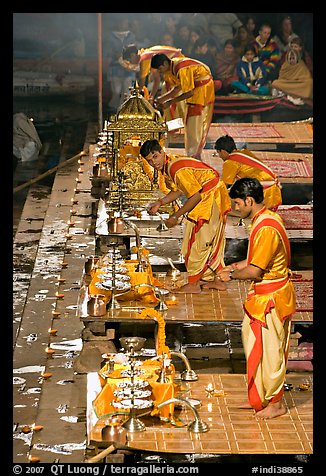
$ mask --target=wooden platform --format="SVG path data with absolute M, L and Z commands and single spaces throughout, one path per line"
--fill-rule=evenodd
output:
M 253 409 L 242 409 L 238 407 L 247 400 L 247 387 L 246 376 L 237 374 L 225 375 L 200 375 L 197 382 L 186 382 L 190 390 L 184 396 L 195 399 L 200 400 L 201 404 L 198 410 L 199 417 L 208 425 L 209 431 L 202 433 L 193 433 L 186 427 L 195 419 L 190 409 L 181 409 L 175 414 L 187 425 L 181 428 L 176 428 L 170 423 L 165 423 L 154 417 L 144 417 L 140 419 L 146 424 L 146 430 L 142 432 L 127 432 L 127 447 L 133 450 L 139 450 L 147 452 L 197 454 L 311 454 L 313 450 L 313 404 L 312 377 L 305 374 L 294 373 L 287 376 L 286 383 L 292 383 L 293 390 L 285 392 L 285 404 L 288 410 L 286 414 L 278 418 L 270 420 L 256 420 Z M 105 417 L 97 422 L 88 435 L 91 443 L 103 448 L 107 445 L 101 441 L 101 429 L 106 423 Z M 223 395 L 209 398 L 205 389 L 209 383 L 215 388 Z M 310 389 L 306 391 L 300 391 L 297 386 L 306 381 L 310 384 Z
M 289 221 L 285 220 L 285 225 L 289 239 L 292 240 L 313 240 L 313 227 L 312 223 L 313 217 L 313 207 L 309 205 L 300 205 L 300 211 L 302 219 L 302 223 L 298 220 L 293 222 L 288 218 L 292 208 L 299 208 L 294 205 L 281 205 L 278 209 L 278 214 L 284 219 L 286 216 Z M 248 239 L 248 226 L 251 220 L 247 219 L 242 221 L 243 226 L 239 226 L 239 218 L 237 217 L 228 215 L 226 226 L 226 237 L 233 239 Z M 293 209 L 293 214 L 296 212 Z
M 219 137 L 228 134 L 232 136 L 236 142 L 245 142 L 249 144 L 296 144 L 312 146 L 313 142 L 313 133 L 312 124 L 307 121 L 300 121 L 291 123 L 287 122 L 259 123 L 239 123 L 225 124 L 212 123 L 209 130 L 207 138 L 207 144 L 214 144 Z M 184 132 L 182 128 L 178 132 L 168 133 L 168 147 L 175 147 L 175 144 L 184 144 Z
M 238 322 L 242 322 L 243 316 L 243 302 L 247 293 L 249 282 L 243 281 L 235 280 L 227 283 L 227 291 L 207 290 L 199 294 L 185 294 L 173 293 L 173 287 L 170 293 L 166 298 L 168 309 L 164 314 L 166 322 L 185 323 L 207 323 L 214 324 L 223 322 L 227 323 Z M 138 312 L 147 307 L 151 307 L 139 301 L 119 301 L 122 309 L 114 310 L 109 310 L 105 316 L 100 318 L 89 316 L 82 320 L 86 323 L 95 322 L 104 326 L 105 322 L 124 322 L 131 321 L 140 325 L 149 321 L 137 318 Z M 300 307 L 293 317 L 293 321 L 298 322 L 311 322 L 313 318 L 312 298 L 311 293 L 307 298 L 307 303 L 300 302 Z M 172 285 L 171 278 L 165 273 L 154 273 L 161 283 L 163 287 Z M 313 275 L 312 271 L 301 271 L 295 274 L 302 276 L 303 284 L 306 282 L 312 286 Z M 176 288 L 186 282 L 186 273 L 182 273 L 180 278 L 176 283 Z M 299 288 L 302 284 L 295 285 Z
M 254 151 L 255 155 L 262 160 L 273 169 L 278 176 L 281 183 L 313 184 L 313 154 L 303 153 L 277 152 L 272 151 L 268 152 L 264 151 Z M 221 175 L 223 166 L 223 161 L 213 149 L 204 149 L 202 153 L 202 161 L 215 168 Z M 185 155 L 185 148 L 167 148 L 166 150 L 168 154 L 174 154 Z

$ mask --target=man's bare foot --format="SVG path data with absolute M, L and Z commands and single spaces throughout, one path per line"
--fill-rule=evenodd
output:
M 179 287 L 173 289 L 173 292 L 176 293 L 185 293 L 189 294 L 196 293 L 201 293 L 201 288 L 199 282 L 195 282 L 197 283 L 189 283 Z
M 288 412 L 287 411 L 287 410 L 281 401 L 274 403 L 270 403 L 263 409 L 259 411 L 255 415 L 257 419 L 270 419 L 283 415 Z
M 241 403 L 238 407 L 238 408 L 243 409 L 252 409 L 252 407 L 249 402 L 243 402 L 245 403 Z
M 202 285 L 202 289 L 215 289 L 223 291 L 227 289 L 226 283 L 216 278 L 215 277 L 214 281 L 208 282 Z M 203 282 L 202 280 L 201 282 Z

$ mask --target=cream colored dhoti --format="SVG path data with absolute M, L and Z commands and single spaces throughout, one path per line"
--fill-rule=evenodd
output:
M 282 398 L 284 391 L 283 385 L 285 380 L 287 360 L 290 340 L 291 319 L 287 318 L 282 323 L 278 317 L 274 308 L 266 316 L 266 327 L 264 327 L 260 321 L 251 319 L 245 314 L 242 326 L 242 340 L 247 363 L 248 393 L 249 404 L 257 411 L 260 411 L 270 403 L 275 403 Z
M 224 266 L 224 253 L 226 240 L 225 237 L 225 224 L 223 219 L 221 218 L 219 210 L 215 202 L 213 204 L 211 217 L 209 222 L 203 224 L 197 232 L 196 230 L 197 224 L 187 220 L 185 231 L 181 248 L 181 252 L 185 258 L 185 262 L 187 270 L 189 283 L 195 282 L 201 279 L 208 281 L 214 280 L 214 271 Z
M 203 108 L 201 115 L 194 115 L 188 116 L 187 112 L 189 107 L 190 106 L 186 105 L 185 112 L 184 125 L 185 123 L 184 133 L 185 149 L 186 155 L 200 159 L 201 153 L 206 144 L 206 140 L 207 136 L 212 120 L 214 104 L 212 103 Z
M 164 117 L 165 121 L 173 120 L 174 119 L 181 118 L 185 122 L 186 100 L 182 100 L 184 101 L 180 101 L 173 104 L 168 108 L 164 110 Z M 164 82 L 161 89 L 161 94 L 163 95 L 164 94 L 171 89 L 168 85 Z

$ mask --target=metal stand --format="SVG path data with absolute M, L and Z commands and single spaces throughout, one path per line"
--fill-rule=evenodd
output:
M 131 342 L 129 346 L 131 365 L 130 363 L 131 369 L 131 384 L 132 382 L 131 391 L 131 403 L 130 416 L 122 425 L 127 431 L 132 432 L 137 432 L 144 431 L 146 428 L 145 424 L 139 420 L 136 416 L 136 411 L 134 404 L 134 357 L 135 359 L 134 352 L 134 348 Z

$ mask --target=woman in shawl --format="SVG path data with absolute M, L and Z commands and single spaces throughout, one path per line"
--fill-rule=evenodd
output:
M 223 51 L 216 55 L 217 71 L 217 79 L 222 82 L 222 86 L 217 93 L 220 95 L 225 95 L 232 91 L 231 81 L 238 79 L 236 72 L 236 68 L 240 58 L 239 54 L 236 53 L 234 40 L 230 39 L 225 42 L 224 46 Z
M 303 100 L 311 100 L 313 97 L 313 78 L 302 56 L 303 45 L 300 38 L 298 37 L 292 39 L 288 53 L 286 54 L 286 58 L 280 69 L 278 78 L 272 82 L 272 87 L 283 92 L 288 95 L 288 99 L 297 98 L 301 99 L 301 105 L 306 101 Z

